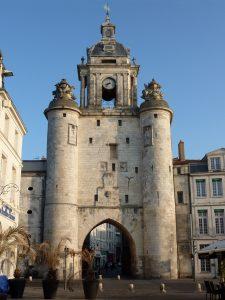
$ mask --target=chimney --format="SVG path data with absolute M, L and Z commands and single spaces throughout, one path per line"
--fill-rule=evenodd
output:
M 184 143 L 181 139 L 178 145 L 179 160 L 182 161 L 186 160 L 185 159 L 185 154 Z

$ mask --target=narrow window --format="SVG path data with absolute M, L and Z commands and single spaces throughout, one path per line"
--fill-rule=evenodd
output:
M 5 120 L 4 133 L 6 138 L 8 138 L 9 132 L 9 122 L 10 122 L 9 118 L 7 114 L 5 114 Z
M 15 137 L 14 142 L 14 147 L 17 153 L 18 147 L 18 141 L 19 135 L 17 130 L 15 130 L 15 135 L 14 139 Z
M 116 168 L 115 163 L 112 163 L 112 171 L 115 171 Z
M 2 154 L 1 163 L 1 171 L 0 169 L 1 175 L 1 183 L 0 185 L 4 185 L 6 180 L 6 173 L 7 167 L 6 169 L 7 165 L 7 158 L 3 155 Z
M 118 120 L 118 126 L 122 126 L 122 120 Z
M 218 196 L 223 196 L 222 180 L 221 178 L 214 178 L 216 179 L 212 179 L 213 192 L 213 196 L 217 197 Z
M 128 203 L 129 201 L 129 196 L 127 195 L 125 195 L 125 203 Z
M 154 118 L 158 118 L 158 114 L 154 114 Z
M 63 117 L 66 117 L 66 113 L 63 113 Z
M 109 145 L 110 147 L 110 159 L 117 159 L 117 144 L 111 144 Z
M 89 143 L 92 144 L 93 140 L 93 138 L 89 138 Z
M 200 259 L 201 271 L 202 272 L 209 272 L 211 271 L 210 264 L 210 259 Z M 199 248 L 200 248 L 200 250 L 210 245 L 208 244 L 201 244 Z
M 179 166 L 177 169 L 177 174 L 181 174 L 181 168 Z
M 77 126 L 76 126 L 72 124 L 68 124 L 68 143 L 72 145 L 77 145 Z
M 94 201 L 96 201 L 97 203 L 98 199 L 98 194 L 95 194 L 94 197 Z
M 222 209 L 215 209 L 214 212 L 215 216 L 215 220 L 216 234 L 224 234 L 224 210 Z
M 138 167 L 135 167 L 135 172 L 137 175 L 138 171 Z
M 151 126 L 145 126 L 143 129 L 144 141 L 144 145 L 145 147 L 150 146 L 154 145 L 153 144 L 153 127 Z
M 206 197 L 206 183 L 205 179 L 197 179 L 196 182 L 196 187 L 197 197 Z
M 177 199 L 179 204 L 183 204 L 184 202 L 183 195 L 183 191 L 178 191 L 177 194 Z
M 129 144 L 130 142 L 130 140 L 128 136 L 126 139 L 126 143 Z
M 199 234 L 208 234 L 208 223 L 207 210 L 198 210 L 199 227 Z
M 100 120 L 97 120 L 97 126 L 100 126 Z

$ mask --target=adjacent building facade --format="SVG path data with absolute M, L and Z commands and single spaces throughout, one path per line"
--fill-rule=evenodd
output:
M 225 239 L 224 215 L 225 203 L 225 148 L 218 149 L 206 154 L 201 160 L 186 160 L 184 154 L 184 144 L 180 141 L 179 148 L 179 159 L 174 160 L 175 195 L 176 201 L 177 230 L 178 240 L 178 262 L 181 274 L 192 269 L 192 274 L 197 278 L 210 278 L 218 276 L 218 264 L 217 260 L 198 259 L 197 251 L 214 242 Z
M 3 230 L 4 230 L 11 226 L 12 227 L 18 225 L 20 209 L 19 205 L 20 201 L 20 187 L 22 163 L 21 157 L 23 136 L 25 135 L 26 131 L 24 124 L 12 100 L 4 86 L 4 78 L 8 76 L 13 76 L 12 72 L 7 71 L 3 63 L 3 57 L 0 52 L 0 160 L 0 223 Z M 12 253 L 6 253 L 6 256 L 12 257 Z M 5 273 L 9 273 L 8 269 Z

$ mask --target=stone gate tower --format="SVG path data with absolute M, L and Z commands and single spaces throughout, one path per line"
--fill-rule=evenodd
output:
M 172 118 L 172 112 L 167 103 L 163 98 L 159 85 L 153 80 L 143 91 L 144 103 L 139 107 L 137 103 L 137 79 L 139 68 L 135 61 L 130 59 L 130 51 L 115 39 L 115 26 L 107 15 L 105 21 L 101 26 L 101 40 L 87 50 L 87 58 L 82 58 L 78 68 L 78 76 L 81 83 L 80 92 L 80 106 L 77 105 L 72 93 L 72 87 L 63 79 L 56 87 L 53 100 L 45 111 L 48 122 L 47 171 L 44 233 L 44 238 L 56 242 L 63 236 L 70 237 L 74 250 L 81 250 L 87 236 L 93 228 L 105 222 L 109 222 L 119 227 L 127 238 L 130 248 L 131 259 L 130 264 L 132 273 L 139 276 L 177 278 L 177 261 L 175 211 L 170 126 Z
M 144 86 L 142 98 L 146 101 L 140 105 L 140 120 L 141 130 L 143 137 L 143 213 L 144 229 L 143 236 L 144 238 L 145 276 L 148 277 L 150 273 L 152 277 L 160 277 L 163 273 L 165 277 L 177 278 L 177 254 L 176 231 L 175 206 L 173 178 L 173 169 L 171 145 L 171 138 L 170 125 L 173 114 L 167 103 L 164 99 L 160 90 L 161 86 L 153 79 L 150 84 Z

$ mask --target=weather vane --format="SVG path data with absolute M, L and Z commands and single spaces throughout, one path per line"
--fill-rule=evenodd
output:
M 107 2 L 104 6 L 104 9 L 106 13 L 106 16 L 109 16 L 110 8 L 108 3 Z

